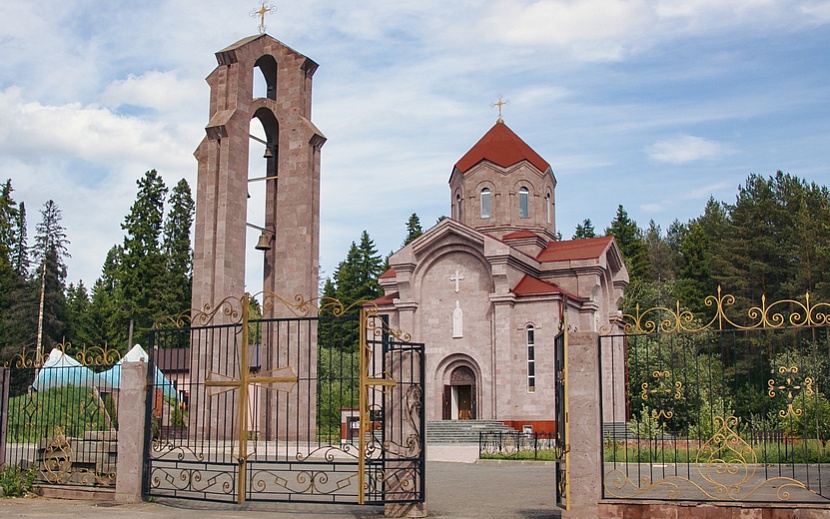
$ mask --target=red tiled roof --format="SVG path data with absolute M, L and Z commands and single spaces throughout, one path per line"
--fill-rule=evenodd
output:
M 562 292 L 562 290 L 553 285 L 528 275 L 525 275 L 512 291 L 518 295 L 527 295 L 538 294 L 557 293 Z
M 528 238 L 533 238 L 538 236 L 530 230 L 520 230 L 506 235 L 501 239 L 506 240 L 513 239 Z
M 556 286 L 529 275 L 525 275 L 511 292 L 519 296 L 523 296 L 560 293 L 574 299 L 578 299 L 578 297 L 571 293 Z
M 389 294 L 382 296 L 366 304 L 367 305 L 374 303 L 375 305 L 380 306 L 392 304 L 394 299 L 399 297 L 399 292 L 394 292 Z
M 378 277 L 380 278 L 378 279 L 392 278 L 396 276 L 396 272 L 394 268 L 390 268 Z
M 543 262 L 592 259 L 599 258 L 607 248 L 613 237 L 609 236 L 602 237 L 555 242 L 550 242 L 547 248 L 541 252 L 536 259 Z
M 505 168 L 526 160 L 543 172 L 550 168 L 549 164 L 502 122 L 498 122 L 454 165 L 462 174 L 483 160 L 488 161 Z

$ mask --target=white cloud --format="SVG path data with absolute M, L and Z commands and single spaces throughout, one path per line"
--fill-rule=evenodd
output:
M 150 71 L 140 76 L 130 74 L 126 79 L 116 80 L 109 84 L 102 94 L 100 99 L 102 103 L 115 107 L 126 105 L 131 105 L 145 107 L 160 111 L 172 111 L 176 110 L 193 99 L 193 92 L 198 90 L 204 85 L 204 81 L 197 81 L 193 78 L 179 79 L 175 71 L 166 72 Z
M 544 46 L 550 49 L 560 49 L 564 55 L 580 61 L 618 61 L 656 45 L 683 37 L 715 34 L 725 31 L 733 31 L 729 36 L 775 27 L 779 32 L 818 26 L 830 20 L 830 6 L 813 0 L 673 0 L 501 0 L 490 3 L 479 22 L 472 25 L 473 29 L 465 34 L 476 41 L 483 39 L 513 47 Z
M 623 56 L 627 44 L 631 42 L 631 35 L 641 34 L 651 23 L 655 15 L 645 0 L 587 0 L 579 2 L 560 0 L 540 0 L 530 3 L 519 0 L 502 0 L 492 5 L 480 22 L 480 32 L 501 43 L 511 45 L 548 45 L 556 47 L 569 47 L 578 56 L 588 60 L 605 59 L 618 59 Z
M 22 99 L 21 88 L 11 87 L 0 92 L 0 120 L 5 121 L 0 127 L 0 152 L 9 156 L 47 158 L 71 157 L 101 164 L 108 164 L 129 162 L 144 163 L 151 159 L 158 167 L 186 167 L 192 164 L 191 150 L 181 142 L 180 137 L 171 127 L 137 118 L 118 115 L 108 109 L 93 105 L 82 106 L 79 102 L 53 106 Z
M 649 157 L 654 161 L 675 164 L 682 164 L 699 160 L 718 158 L 732 153 L 734 151 L 728 146 L 719 142 L 688 135 L 684 135 L 675 138 L 656 142 L 646 149 Z

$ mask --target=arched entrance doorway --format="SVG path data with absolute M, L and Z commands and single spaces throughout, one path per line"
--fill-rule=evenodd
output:
M 476 381 L 475 374 L 471 368 L 467 366 L 459 366 L 452 371 L 450 378 L 450 383 L 444 386 L 443 411 L 443 420 L 471 420 L 477 418 L 476 401 Z

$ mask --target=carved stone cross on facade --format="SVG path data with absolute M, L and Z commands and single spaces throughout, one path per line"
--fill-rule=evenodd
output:
M 456 270 L 453 276 L 450 277 L 450 281 L 453 281 L 455 284 L 454 290 L 457 294 L 458 293 L 460 289 L 459 282 L 464 279 L 463 273 L 462 273 L 458 270 Z

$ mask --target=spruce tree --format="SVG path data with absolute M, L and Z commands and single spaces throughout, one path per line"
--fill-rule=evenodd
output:
M 63 319 L 65 300 L 65 281 L 67 272 L 64 260 L 70 256 L 68 252 L 68 241 L 65 230 L 61 223 L 62 217 L 61 212 L 53 200 L 48 200 L 41 211 L 42 220 L 36 227 L 35 243 L 32 250 L 33 257 L 37 265 L 37 274 L 36 278 L 39 282 L 40 296 L 42 301 L 40 318 L 42 322 L 42 344 L 44 354 L 55 344 L 62 340 L 65 326 Z
M 585 219 L 581 224 L 577 224 L 574 235 L 573 235 L 572 239 L 583 239 L 592 238 L 596 237 L 595 229 L 590 219 Z
M 164 312 L 168 315 L 175 315 L 187 310 L 191 307 L 192 279 L 192 255 L 190 231 L 193 221 L 195 210 L 195 205 L 190 188 L 186 180 L 182 179 L 172 190 L 169 200 L 170 207 L 164 226 L 164 241 L 163 248 L 167 275 Z
M 619 205 L 616 215 L 609 228 L 605 229 L 605 235 L 614 237 L 621 252 L 632 281 L 645 278 L 648 274 L 649 266 L 648 250 L 645 243 L 642 230 L 637 226 L 636 222 L 629 217 L 623 206 Z
M 124 307 L 128 317 L 124 325 L 126 329 L 130 326 L 129 319 L 134 319 L 134 329 L 133 342 L 146 344 L 147 334 L 157 317 L 163 313 L 165 285 L 167 279 L 165 259 L 161 249 L 164 205 L 167 189 L 161 176 L 154 170 L 149 170 L 137 183 L 139 189 L 134 203 L 122 226 L 126 232 L 118 272 L 118 278 L 122 299 L 120 305 Z M 125 345 L 128 350 L 133 345 Z
M 408 220 L 406 225 L 407 229 L 407 235 L 403 243 L 404 246 L 423 234 L 423 229 L 421 225 L 419 217 L 416 213 L 412 213 Z

